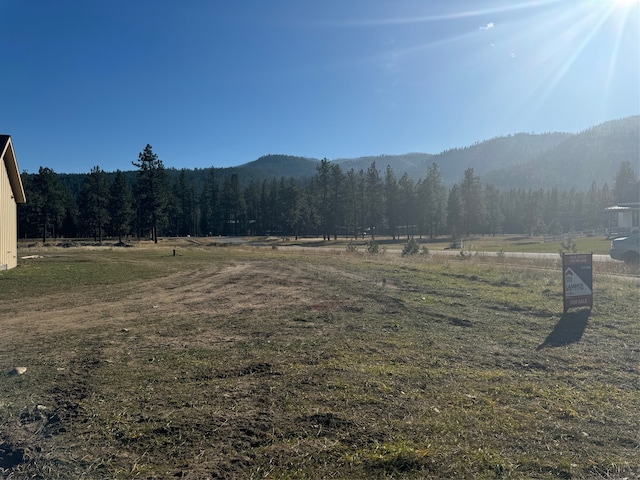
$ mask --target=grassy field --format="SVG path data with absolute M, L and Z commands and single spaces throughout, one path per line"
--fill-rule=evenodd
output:
M 562 312 L 562 278 L 557 262 L 459 257 L 376 255 L 340 250 L 292 250 L 283 248 L 219 247 L 195 241 L 119 248 L 20 248 L 20 267 L 0 274 L 0 478 L 86 479 L 245 478 L 299 479 L 334 478 L 472 478 L 477 479 L 640 478 L 640 328 L 638 317 L 640 290 L 637 280 L 594 272 L 594 309 Z
M 457 248 L 463 247 L 465 251 L 478 252 L 500 252 L 547 253 L 559 253 L 562 249 L 563 238 L 552 239 L 541 236 L 521 236 L 513 235 L 495 236 L 488 235 L 468 238 L 458 243 Z M 608 254 L 612 240 L 603 236 L 584 237 L 573 237 L 578 253 Z M 332 246 L 345 249 L 350 240 L 342 238 L 336 240 L 326 241 L 319 241 L 315 239 L 307 239 L 297 240 L 289 239 L 279 242 L 284 245 L 294 244 L 299 245 L 311 244 L 315 246 Z M 425 237 L 418 241 L 430 250 L 437 250 L 450 249 L 452 245 L 451 237 L 440 237 L 433 239 Z M 377 237 L 376 241 L 382 246 L 389 248 L 401 249 L 407 239 L 403 237 L 393 240 L 389 237 Z M 368 240 L 360 240 L 354 242 L 364 250 Z

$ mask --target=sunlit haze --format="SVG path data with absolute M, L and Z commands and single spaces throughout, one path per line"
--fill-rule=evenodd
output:
M 8 0 L 0 3 L 0 43 L 3 47 L 3 114 L 0 120 L 0 133 L 12 135 L 20 170 L 35 172 L 44 165 L 58 172 L 86 173 L 96 164 L 106 171 L 131 170 L 139 152 L 149 143 L 167 167 L 186 168 L 224 167 L 250 162 L 265 154 L 285 154 L 328 159 L 413 152 L 437 153 L 494 137 L 522 132 L 577 132 L 606 121 L 640 113 L 640 9 L 638 0 L 449 1 L 445 2 L 360 0 L 352 1 L 301 2 L 296 0 L 227 2 L 146 0 L 97 2 Z

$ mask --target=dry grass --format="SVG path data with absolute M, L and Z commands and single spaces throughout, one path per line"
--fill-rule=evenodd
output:
M 46 257 L 22 261 L 18 269 L 0 274 L 0 321 L 3 327 L 0 349 L 0 461 L 6 478 L 612 478 L 640 477 L 640 347 L 640 330 L 637 317 L 639 283 L 595 273 L 595 309 L 562 314 L 561 277 L 556 265 L 503 264 L 503 259 L 351 254 L 341 251 L 296 251 L 266 248 L 218 248 L 192 242 L 126 249 L 28 249 Z M 24 375 L 8 374 L 15 365 L 28 367 Z

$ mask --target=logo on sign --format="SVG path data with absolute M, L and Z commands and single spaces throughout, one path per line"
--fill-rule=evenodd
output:
M 575 273 L 570 267 L 565 270 L 565 296 L 569 297 L 574 296 L 592 295 L 592 292 L 588 285 L 577 275 Z

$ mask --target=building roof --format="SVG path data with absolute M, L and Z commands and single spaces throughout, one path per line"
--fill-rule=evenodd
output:
M 16 203 L 26 203 L 26 198 L 19 171 L 10 135 L 0 135 L 0 159 L 5 162 L 5 167 L 9 177 L 9 180 Z

